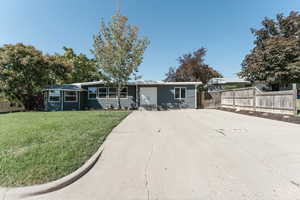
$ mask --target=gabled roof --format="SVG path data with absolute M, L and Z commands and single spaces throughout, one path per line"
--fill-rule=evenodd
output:
M 244 80 L 246 79 L 234 78 L 213 78 L 209 80 L 207 84 L 208 85 L 226 84 L 235 83 L 249 83 L 251 82 Z

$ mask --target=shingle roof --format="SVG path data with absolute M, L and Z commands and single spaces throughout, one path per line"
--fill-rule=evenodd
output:
M 243 79 L 237 78 L 213 78 L 209 80 L 207 84 L 209 85 L 222 84 L 237 83 L 250 83 L 250 82 Z

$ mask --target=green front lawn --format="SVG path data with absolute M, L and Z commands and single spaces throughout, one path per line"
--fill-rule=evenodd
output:
M 68 111 L 64 112 L 30 112 L 6 114 L 0 114 L 0 186 L 19 186 L 39 184 L 55 180 L 71 173 L 83 165 L 85 161 L 89 159 L 97 150 L 103 142 L 105 138 L 118 123 L 130 113 L 127 111 Z

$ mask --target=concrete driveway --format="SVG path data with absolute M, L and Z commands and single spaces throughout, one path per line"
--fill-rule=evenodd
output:
M 78 181 L 67 187 L 52 193 L 29 198 L 39 200 L 149 200 L 242 200 L 256 199 L 261 200 L 281 200 L 300 199 L 300 126 L 292 124 L 247 116 L 216 110 L 182 110 L 178 111 L 154 112 L 144 112 L 136 111 L 123 121 L 111 134 L 107 139 L 102 156 L 92 170 Z

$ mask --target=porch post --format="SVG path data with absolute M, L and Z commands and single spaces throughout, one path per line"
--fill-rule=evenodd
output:
M 61 94 L 61 101 L 60 99 L 61 103 L 61 111 L 65 110 L 64 109 L 64 92 L 62 89 Z
M 44 111 L 47 111 L 48 109 L 48 92 L 50 91 L 47 90 L 45 91 L 43 91 L 43 99 L 44 107 Z
M 78 109 L 81 110 L 81 106 L 80 103 L 81 105 L 80 98 L 80 91 L 77 92 L 78 98 Z
M 197 84 L 195 84 L 195 109 L 199 108 L 198 107 L 198 97 Z

